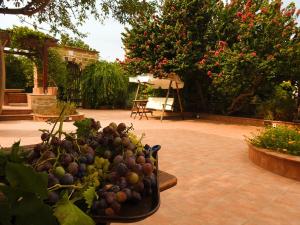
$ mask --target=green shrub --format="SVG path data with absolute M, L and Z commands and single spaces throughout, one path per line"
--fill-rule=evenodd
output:
M 123 107 L 126 105 L 128 82 L 128 78 L 123 70 L 118 63 L 109 63 L 104 61 L 100 61 L 86 67 L 83 72 L 81 85 L 82 89 L 82 93 L 83 105 L 84 108 L 99 108 L 100 106 Z
M 6 65 L 6 75 L 7 73 L 6 80 L 6 88 L 13 89 L 27 89 L 33 87 L 33 64 L 28 58 L 19 56 L 18 57 L 13 55 L 8 55 L 5 57 Z
M 292 82 L 284 82 L 274 88 L 274 91 L 272 95 L 270 95 L 269 99 L 263 102 L 262 103 L 258 110 L 261 115 L 266 119 L 270 119 L 281 120 L 290 121 L 294 119 L 296 115 L 295 114 L 297 111 L 296 97 L 295 96 L 296 88 L 290 83 Z
M 276 127 L 269 127 L 264 130 L 260 133 L 252 138 L 249 139 L 249 142 L 255 146 L 272 150 L 276 151 L 293 155 L 300 155 L 300 135 L 298 131 L 298 130 L 286 127 L 287 126 L 278 126 Z

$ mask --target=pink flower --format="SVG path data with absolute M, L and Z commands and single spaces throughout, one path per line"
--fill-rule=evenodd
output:
M 217 62 L 216 61 L 215 66 L 220 66 L 220 64 L 221 63 Z
M 239 56 L 242 57 L 244 56 L 244 53 L 240 53 Z
M 243 13 L 242 15 L 242 12 L 237 12 L 236 16 L 237 14 L 237 17 L 242 17 Z
M 214 55 L 217 56 L 219 56 L 220 52 L 221 51 L 215 51 Z
M 145 31 L 144 34 L 145 38 L 147 35 L 147 31 Z
M 209 77 L 212 77 L 212 72 L 210 71 L 208 71 L 207 74 Z
M 257 56 L 256 52 L 252 52 L 251 54 L 254 58 L 255 57 Z

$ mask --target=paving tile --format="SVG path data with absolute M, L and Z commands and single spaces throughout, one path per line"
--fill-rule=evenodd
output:
M 300 183 L 271 173 L 255 165 L 248 160 L 247 146 L 244 140 L 244 135 L 249 136 L 259 128 L 251 126 L 234 125 L 217 123 L 199 120 L 165 120 L 161 122 L 155 119 L 144 120 L 135 120 L 129 117 L 130 112 L 123 110 L 81 110 L 88 117 L 93 117 L 101 122 L 102 126 L 108 125 L 112 121 L 118 122 L 133 123 L 137 134 L 147 133 L 142 142 L 152 144 L 161 144 L 162 148 L 159 153 L 159 168 L 175 175 L 178 180 L 178 186 L 161 193 L 161 206 L 156 214 L 136 224 L 141 225 L 151 225 L 155 224 L 162 225 L 300 225 Z M 0 146 L 10 146 L 14 141 L 21 139 L 23 144 L 32 144 L 40 141 L 38 129 L 50 129 L 49 125 L 41 122 L 25 121 L 0 121 Z M 65 123 L 64 128 L 68 131 L 74 131 L 75 127 L 70 123 Z

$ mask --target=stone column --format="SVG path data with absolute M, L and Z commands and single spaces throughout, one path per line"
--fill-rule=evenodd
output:
M 0 39 L 0 114 L 2 113 L 2 109 L 4 102 L 4 96 L 5 86 L 6 78 L 5 63 L 4 46 Z
M 38 73 L 36 64 L 34 62 L 33 67 L 33 77 L 34 81 L 33 94 L 40 94 L 39 90 L 38 81 Z

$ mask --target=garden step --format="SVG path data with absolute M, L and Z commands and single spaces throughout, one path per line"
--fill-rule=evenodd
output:
M 27 114 L 31 114 L 32 112 L 32 110 L 28 108 L 29 109 L 24 108 L 20 108 L 20 109 L 15 108 L 13 109 L 4 109 L 2 110 L 2 114 L 0 115 L 17 115 L 21 114 L 22 115 Z
M 10 115 L 0 115 L 0 121 L 4 121 L 19 120 L 33 120 L 33 115 L 29 114 L 14 114 Z
M 28 103 L 9 103 L 9 106 L 24 107 L 28 107 Z

